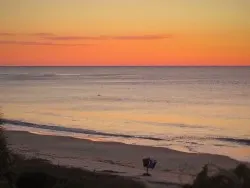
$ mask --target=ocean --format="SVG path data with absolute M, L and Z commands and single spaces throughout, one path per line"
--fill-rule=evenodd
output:
M 5 122 L 4 127 L 9 130 L 28 131 L 36 134 L 68 136 L 96 141 L 116 142 L 157 147 L 164 147 L 185 152 L 200 153 L 209 153 L 223 155 L 236 159 L 250 162 L 250 67 L 0 67 L 0 106 Z

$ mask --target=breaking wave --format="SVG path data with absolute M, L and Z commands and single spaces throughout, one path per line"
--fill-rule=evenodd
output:
M 139 136 L 122 134 L 118 134 L 102 132 L 92 130 L 76 128 L 70 128 L 62 126 L 57 126 L 40 124 L 27 122 L 23 121 L 15 120 L 4 119 L 3 121 L 5 124 L 9 124 L 14 125 L 27 127 L 43 129 L 55 131 L 68 132 L 74 133 L 78 133 L 92 135 L 106 136 L 115 137 L 131 138 L 135 138 L 151 140 L 159 141 L 164 139 L 152 137 L 144 136 Z
M 75 128 L 71 128 L 63 126 L 48 125 L 42 124 L 33 123 L 24 121 L 16 120 L 5 119 L 2 121 L 6 124 L 8 124 L 18 126 L 35 128 L 47 130 L 63 132 L 76 133 L 91 135 L 105 136 L 110 137 L 131 138 L 143 139 L 147 140 L 160 141 L 181 141 L 185 143 L 189 143 L 189 141 L 193 141 L 193 143 L 199 144 L 203 143 L 204 140 L 218 140 L 226 143 L 227 142 L 233 143 L 241 145 L 245 145 L 250 146 L 250 139 L 237 138 L 229 137 L 198 137 L 180 136 L 182 137 L 176 136 L 172 137 L 170 136 L 167 138 L 159 138 L 148 136 L 134 135 L 122 134 L 110 133 L 92 130 L 87 129 Z

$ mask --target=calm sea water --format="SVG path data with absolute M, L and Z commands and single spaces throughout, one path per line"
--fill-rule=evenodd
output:
M 5 128 L 13 130 L 24 130 L 39 134 L 64 135 L 101 141 L 116 141 L 131 144 L 146 145 L 158 147 L 165 147 L 187 152 L 194 152 L 211 153 L 225 155 L 241 160 L 250 161 L 250 67 L 114 67 L 0 67 L 0 103 L 6 122 Z

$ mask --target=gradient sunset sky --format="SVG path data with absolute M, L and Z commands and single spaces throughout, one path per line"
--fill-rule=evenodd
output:
M 0 0 L 0 65 L 118 65 L 241 65 L 250 65 L 250 0 L 21 0 Z

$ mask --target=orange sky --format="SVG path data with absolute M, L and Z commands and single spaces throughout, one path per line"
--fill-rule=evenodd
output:
M 250 65 L 250 0 L 192 0 L 188 1 L 180 0 L 72 0 L 25 0 L 21 1 L 15 0 L 2 0 L 0 4 L 0 65 L 120 65 Z

